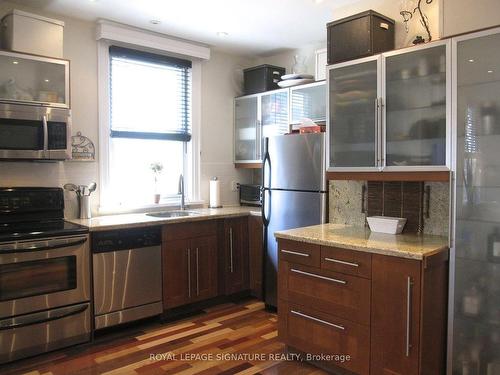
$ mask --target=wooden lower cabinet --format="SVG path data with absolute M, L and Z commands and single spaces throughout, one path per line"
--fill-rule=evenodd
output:
M 181 239 L 183 240 L 168 241 L 163 243 L 162 250 L 163 260 L 163 303 L 164 309 L 168 309 L 190 303 L 191 299 L 190 271 L 191 267 L 190 261 L 191 257 L 189 251 L 189 239 Z
M 371 375 L 412 375 L 416 374 L 429 375 L 445 375 L 446 361 L 447 312 L 448 268 L 448 252 L 444 251 L 418 261 L 386 256 L 374 255 L 372 261 L 372 335 L 371 344 L 372 352 Z
M 348 320 L 339 318 L 331 314 L 319 311 L 308 306 L 292 304 L 280 299 L 278 306 L 279 316 L 279 339 L 291 347 L 305 353 L 307 361 L 307 355 L 323 356 L 325 358 L 309 358 L 314 362 L 321 361 L 325 367 L 338 367 L 359 374 L 368 375 L 370 362 L 370 331 L 369 326 L 354 323 Z
M 293 301 L 306 306 L 313 306 L 317 310 L 322 311 L 327 313 L 334 312 L 336 316 L 366 325 L 370 325 L 370 296 L 371 284 L 369 280 L 307 266 L 282 261 L 279 265 L 279 298 L 289 301 Z
M 217 236 L 209 236 L 207 237 L 201 237 L 191 240 L 192 269 L 191 274 L 193 279 L 192 282 L 192 302 L 196 301 L 208 299 L 216 296 L 218 291 L 217 288 Z
M 225 259 L 224 275 L 225 285 L 225 294 L 228 295 L 244 291 L 249 289 L 249 266 L 248 221 L 248 217 L 224 219 L 224 237 Z
M 218 270 L 217 262 L 218 254 L 216 230 L 216 221 L 206 222 L 166 225 L 163 231 L 162 257 L 163 267 L 163 305 L 165 310 L 218 296 L 218 286 L 217 274 Z
M 263 295 L 263 251 L 263 224 L 261 216 L 255 216 L 251 215 L 248 220 L 249 265 L 249 279 L 251 294 L 257 298 L 262 299 Z
M 448 269 L 448 251 L 444 250 L 420 260 L 415 260 L 360 252 L 279 239 L 278 299 L 279 338 L 291 349 L 310 354 L 326 354 L 351 355 L 350 361 L 343 362 L 335 361 L 320 362 L 320 365 L 340 374 L 401 375 L 441 375 L 445 373 Z

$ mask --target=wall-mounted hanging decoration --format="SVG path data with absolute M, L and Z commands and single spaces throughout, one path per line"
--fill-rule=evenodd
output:
M 77 132 L 76 136 L 72 136 L 72 160 L 77 161 L 95 161 L 95 147 L 93 142 L 87 137 L 82 135 L 81 132 Z
M 409 32 L 408 23 L 413 17 L 417 12 L 420 17 L 420 23 L 424 28 L 427 34 L 428 39 L 427 40 L 422 36 L 418 34 L 413 42 L 414 44 L 418 44 L 432 41 L 432 36 L 430 30 L 429 21 L 427 15 L 423 12 L 422 7 L 422 2 L 425 1 L 425 4 L 430 5 L 434 0 L 417 0 L 417 5 L 415 6 L 413 0 L 401 0 L 401 9 L 400 14 L 402 17 L 405 25 L 405 29 L 407 33 Z

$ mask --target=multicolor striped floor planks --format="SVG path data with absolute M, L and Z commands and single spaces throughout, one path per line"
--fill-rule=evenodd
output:
M 23 374 L 28 375 L 126 375 L 131 374 L 138 375 L 181 374 L 226 375 L 234 374 L 247 375 L 255 374 L 318 375 L 326 373 L 307 364 L 294 361 L 281 360 L 284 352 L 284 346 L 277 339 L 277 315 L 265 311 L 263 303 L 252 300 L 238 303 L 228 303 L 203 310 L 200 314 L 171 323 L 161 324 L 157 322 L 131 326 L 101 335 L 91 345 L 79 346 L 21 361 L 0 367 L 0 374 L 5 375 Z

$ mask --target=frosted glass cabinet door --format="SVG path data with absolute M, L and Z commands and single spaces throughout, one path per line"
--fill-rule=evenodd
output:
M 235 135 L 234 133 L 235 141 L 234 145 L 235 149 L 235 161 L 256 161 L 258 158 L 258 148 L 261 143 L 256 141 L 260 138 L 259 132 L 260 132 L 258 112 L 258 106 L 259 96 L 253 96 L 251 97 L 244 97 L 235 99 Z
M 376 106 L 378 95 L 378 60 L 369 61 L 345 66 L 331 68 L 328 72 L 329 78 L 329 134 L 330 158 L 329 163 L 330 169 L 345 168 L 356 170 L 360 168 L 376 168 L 378 164 L 377 155 L 377 133 L 378 113 Z
M 453 86 L 456 91 L 456 113 L 457 139 L 456 148 L 455 241 L 455 270 L 453 336 L 453 374 L 500 374 L 500 166 L 500 29 L 477 33 L 455 38 L 456 61 L 452 67 L 457 73 L 457 79 Z M 481 355 L 476 356 L 479 347 Z
M 69 107 L 69 61 L 28 55 L 24 54 L 5 51 L 0 51 L 0 100 L 22 103 L 41 103 L 59 107 Z
M 440 44 L 434 47 L 419 49 L 413 52 L 406 52 L 393 55 L 389 54 L 385 58 L 385 99 L 386 111 L 385 115 L 386 135 L 386 166 L 390 167 L 425 166 L 446 166 L 447 88 L 447 44 Z
M 289 89 L 277 90 L 271 93 L 262 95 L 261 98 L 261 114 L 262 134 L 262 138 L 285 134 L 289 132 L 288 111 L 289 113 L 288 107 Z
M 325 82 L 320 82 L 306 85 L 302 87 L 293 88 L 290 90 L 291 94 L 291 123 L 294 124 L 301 123 L 304 118 L 311 119 L 315 121 L 326 121 L 326 86 Z

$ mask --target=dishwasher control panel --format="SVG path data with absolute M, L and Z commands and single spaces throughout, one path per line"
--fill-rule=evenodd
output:
M 92 251 L 94 253 L 99 253 L 115 251 L 148 247 L 161 245 L 161 227 L 147 227 L 143 228 L 132 228 L 103 231 L 93 232 L 91 237 Z

